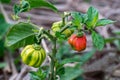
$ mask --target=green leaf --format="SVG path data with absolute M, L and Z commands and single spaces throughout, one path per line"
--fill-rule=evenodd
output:
M 64 43 L 60 43 L 62 44 L 58 45 L 62 47 L 59 47 L 56 55 L 56 58 L 59 60 L 63 59 L 63 57 L 67 57 L 73 55 L 71 52 L 70 47 L 70 45 L 69 44 L 65 44 L 65 41 Z M 69 53 L 69 54 L 68 55 L 68 53 Z
M 87 53 L 84 53 L 82 56 L 78 55 L 75 56 L 71 58 L 69 58 L 62 60 L 61 64 L 64 64 L 74 62 L 79 62 L 81 66 L 85 64 L 94 54 L 95 52 L 95 50 L 93 50 Z
M 4 37 L 10 26 L 10 24 L 4 23 L 0 25 L 0 39 L 2 39 Z
M 71 58 L 67 58 L 63 60 L 62 60 L 61 64 L 64 64 L 74 62 L 80 62 L 80 60 L 81 56 L 77 55 Z
M 0 0 L 2 3 L 10 3 L 11 0 Z
M 6 63 L 4 62 L 0 62 L 0 69 L 5 67 L 6 65 Z
M 21 9 L 19 5 L 15 4 L 13 8 L 14 14 L 17 15 L 20 13 L 20 9 Z
M 30 76 L 31 80 L 42 80 L 37 76 L 36 72 L 30 72 Z
M 114 42 L 116 40 L 120 40 L 120 38 L 112 37 L 108 37 L 110 38 L 105 38 L 105 42 L 108 43 Z
M 3 15 L 1 13 L 0 16 L 0 39 L 4 38 L 2 37 L 5 36 L 6 33 L 11 25 L 7 23 L 6 22 Z
M 92 41 L 94 45 L 98 50 L 102 50 L 104 47 L 105 42 L 103 37 L 94 31 L 92 31 Z
M 88 28 L 94 28 L 98 20 L 98 16 L 99 14 L 97 9 L 93 7 L 90 7 L 87 12 L 88 18 L 88 19 L 86 23 Z
M 22 0 L 20 4 L 21 10 L 21 12 L 25 12 L 29 10 L 30 9 L 30 5 L 28 1 Z
M 19 3 L 21 4 L 15 4 L 13 8 L 14 14 L 16 14 L 12 16 L 16 18 L 14 19 L 20 18 L 18 16 L 20 13 L 28 11 L 30 9 L 30 5 L 28 1 L 23 0 Z
M 74 67 L 65 67 L 65 72 L 62 76 L 62 73 L 60 76 L 61 80 L 73 80 L 80 76 L 82 73 L 83 75 L 83 70 L 81 68 L 82 64 L 83 65 L 88 61 L 89 61 L 90 58 L 94 55 L 95 51 L 96 50 L 93 50 L 87 53 L 85 53 L 81 56 L 77 55 L 73 57 L 73 61 L 72 58 L 66 59 L 64 59 L 62 63 L 66 64 L 66 63 L 73 62 L 78 62 L 78 64 Z M 62 66 L 64 64 L 60 65 Z M 78 56 L 78 57 L 77 58 L 77 56 Z M 69 60 L 70 60 L 70 61 L 69 62 Z M 63 67 L 61 67 L 61 68 L 62 68 Z M 63 68 L 63 70 L 64 70 L 64 69 Z M 82 79 L 81 78 L 81 80 L 82 80 Z
M 0 40 L 0 57 L 3 57 L 4 53 L 4 41 L 2 40 Z
M 115 34 L 118 35 L 120 35 L 120 30 L 111 31 Z
M 6 22 L 2 13 L 0 13 L 0 24 L 3 23 L 5 23 Z
M 29 2 L 31 10 L 33 8 L 46 7 L 51 9 L 56 12 L 57 10 L 57 8 L 53 5 L 47 1 L 45 0 L 25 0 Z
M 60 76 L 61 80 L 73 80 L 79 76 L 83 74 L 83 69 L 80 69 L 80 67 L 65 67 L 65 74 Z
M 29 11 L 30 9 L 42 7 L 46 7 L 51 9 L 55 11 L 56 12 L 57 12 L 57 8 L 50 3 L 44 0 L 21 0 L 20 3 L 21 4 L 15 4 L 13 8 L 14 14 L 16 15 L 13 15 L 14 20 L 15 19 L 19 19 L 19 16 L 18 15 L 23 12 Z
M 29 23 L 25 23 L 21 22 L 20 23 L 13 25 L 11 29 L 10 30 L 7 35 L 5 44 L 10 47 L 13 48 L 17 48 L 25 46 L 29 44 L 33 44 L 34 42 L 35 33 L 31 30 L 38 29 L 35 25 Z
M 101 19 L 99 20 L 98 20 L 95 26 L 105 26 L 105 25 L 114 23 L 116 21 L 114 21 L 107 19 Z
M 84 77 L 82 76 L 80 76 L 75 79 L 76 80 L 84 80 Z
M 72 22 L 74 26 L 80 26 L 81 21 L 82 23 L 82 18 L 79 12 L 72 12 L 71 15 L 73 18 Z
M 37 72 L 35 71 L 30 71 L 30 75 L 32 80 L 45 80 L 46 74 L 45 72 L 44 72 L 39 68 Z
M 117 47 L 120 51 L 120 40 L 115 40 L 114 43 Z
M 65 73 L 65 69 L 62 65 L 62 67 L 57 68 L 56 74 L 59 75 L 64 75 Z
M 114 43 L 117 47 L 120 51 L 120 40 L 115 40 Z
M 88 15 L 86 14 L 81 14 L 82 18 L 82 23 L 86 23 L 86 22 L 88 19 Z
M 95 53 L 95 50 L 93 50 L 87 53 L 85 53 L 81 56 L 80 61 L 80 66 L 84 65 Z
M 61 33 L 57 31 L 56 30 L 55 35 L 59 40 L 65 40 L 66 39 L 64 34 Z

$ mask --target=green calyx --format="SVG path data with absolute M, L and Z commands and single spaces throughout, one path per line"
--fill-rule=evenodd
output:
M 33 44 L 34 49 L 36 50 L 40 50 L 41 48 L 41 46 L 37 44 Z
M 79 37 L 81 37 L 85 34 L 82 32 L 78 32 L 77 35 Z

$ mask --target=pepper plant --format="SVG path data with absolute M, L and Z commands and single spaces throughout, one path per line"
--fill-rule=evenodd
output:
M 75 62 L 76 62 L 76 59 L 77 58 L 77 60 L 82 61 L 82 63 L 77 62 L 79 63 L 76 66 L 76 68 L 80 68 L 81 66 L 82 65 L 91 58 L 94 53 L 94 52 L 87 54 L 85 54 L 79 58 L 76 56 L 73 60 L 72 58 L 65 61 L 59 62 L 58 57 L 57 59 L 56 54 L 58 54 L 58 50 L 59 51 L 57 47 L 61 41 L 65 40 L 67 42 L 71 45 L 71 49 L 78 52 L 82 51 L 86 49 L 87 42 L 86 31 L 91 33 L 89 34 L 91 35 L 93 44 L 97 50 L 101 50 L 104 48 L 105 42 L 104 44 L 104 39 L 100 34 L 95 31 L 95 28 L 101 26 L 105 26 L 105 25 L 114 23 L 114 21 L 107 19 L 99 19 L 99 13 L 97 9 L 91 6 L 86 13 L 76 12 L 65 12 L 62 14 L 61 21 L 54 22 L 50 29 L 48 30 L 44 29 L 44 27 L 40 27 L 34 24 L 29 20 L 25 22 L 19 22 L 12 25 L 7 34 L 6 41 L 6 45 L 12 48 L 17 49 L 15 48 L 26 47 L 22 50 L 21 54 L 22 62 L 27 65 L 30 66 L 37 68 L 39 68 L 39 71 L 37 72 L 31 72 L 31 74 L 37 76 L 37 78 L 32 77 L 33 79 L 34 80 L 46 80 L 44 79 L 51 80 L 55 80 L 59 79 L 64 80 L 72 80 L 75 78 L 69 79 L 62 78 L 66 72 L 64 70 L 64 66 L 66 63 Z M 56 7 L 47 1 L 43 0 L 20 0 L 20 4 L 15 4 L 13 10 L 14 10 L 14 14 L 13 17 L 15 20 L 19 20 L 20 18 L 19 14 L 23 12 L 27 12 L 31 10 L 32 9 L 40 7 L 46 7 L 56 12 L 56 14 L 60 14 L 59 13 Z M 52 44 L 50 52 L 47 55 L 41 44 L 41 40 L 44 39 L 46 39 Z M 42 67 L 41 65 L 44 61 L 46 56 L 49 56 L 50 58 L 50 63 L 49 68 L 50 69 L 44 68 L 42 71 Z M 60 75 L 62 74 L 63 76 Z

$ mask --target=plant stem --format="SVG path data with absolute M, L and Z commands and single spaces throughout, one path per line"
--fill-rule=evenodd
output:
M 65 11 L 62 19 L 62 26 L 65 26 L 66 22 L 66 20 L 68 17 L 69 15 L 70 17 L 70 13 L 66 12 Z
M 69 26 L 70 28 L 71 22 L 70 22 L 64 26 L 60 31 L 60 33 L 61 33 L 67 29 Z
M 63 25 L 62 26 L 66 25 L 65 24 L 65 17 L 62 18 L 62 23 Z
M 51 58 L 50 67 L 50 71 L 49 80 L 56 80 L 56 72 L 55 61 L 56 57 L 55 59 L 57 50 L 56 47 L 56 39 L 57 41 L 56 37 L 53 36 L 48 32 L 44 30 L 43 29 L 43 33 L 47 35 L 51 40 L 53 44 L 52 49 L 52 54 L 49 54 L 50 58 Z
M 56 51 L 57 53 L 56 46 L 56 41 L 55 39 L 54 44 L 52 49 L 52 53 L 50 57 L 51 58 L 50 69 L 51 74 L 50 75 L 50 80 L 55 80 L 56 78 L 56 70 L 55 67 L 56 69 L 55 65 L 55 61 L 56 57 L 55 59 L 56 55 Z
M 55 39 L 55 37 L 54 37 L 48 32 L 44 30 L 43 29 L 43 33 L 47 35 L 50 39 L 50 41 L 51 39 L 53 43 Z

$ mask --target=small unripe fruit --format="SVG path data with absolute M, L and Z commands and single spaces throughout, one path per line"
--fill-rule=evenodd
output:
M 54 22 L 51 28 L 53 32 L 53 35 L 55 35 L 55 32 L 60 31 L 60 30 L 62 27 L 62 21 L 57 21 L 59 22 Z M 68 29 L 67 29 L 61 33 L 63 34 L 67 37 L 68 37 L 74 32 L 72 30 Z
M 21 56 L 23 63 L 24 63 L 30 66 L 34 67 L 38 67 L 42 64 L 46 57 L 46 55 L 45 51 L 41 46 L 37 45 L 28 45 L 22 50 L 21 55 Z

